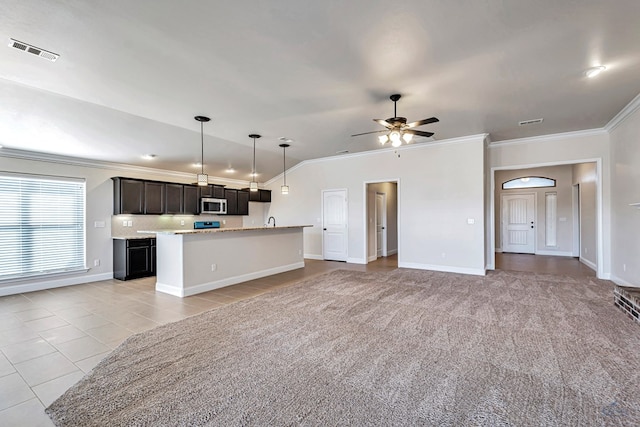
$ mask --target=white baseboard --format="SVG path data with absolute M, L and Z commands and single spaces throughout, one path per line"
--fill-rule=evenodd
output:
M 397 254 L 398 250 L 396 249 L 391 249 L 393 250 L 388 250 L 387 252 L 387 256 L 389 256 Z
M 498 253 L 502 253 L 502 248 L 495 248 L 495 252 Z
M 205 283 L 187 288 L 183 288 L 158 282 L 156 282 L 156 291 L 161 292 L 180 297 L 185 297 L 232 285 L 276 274 L 301 268 L 304 268 L 304 261 L 283 266 L 267 269 L 214 281 Z
M 319 260 L 323 260 L 324 259 L 322 255 L 313 254 L 309 254 L 305 253 L 304 256 L 305 259 Z
M 377 259 L 377 255 L 372 255 L 374 256 L 369 256 L 368 258 L 368 262 L 371 262 L 376 260 Z
M 399 260 L 398 265 L 399 268 L 409 268 L 416 269 L 437 271 L 454 273 L 458 273 L 472 275 L 476 275 L 485 276 L 486 272 L 484 269 L 459 267 L 426 264 L 406 262 L 400 262 Z
M 579 260 L 580 262 L 584 264 L 590 268 L 595 271 L 597 271 L 597 265 L 594 263 L 584 258 L 580 257 Z
M 4 296 L 49 289 L 81 284 L 105 280 L 113 279 L 113 272 L 109 272 L 107 273 L 103 273 L 91 275 L 86 275 L 71 277 L 67 277 L 47 280 L 31 281 L 25 283 L 11 284 L 7 286 L 0 285 L 0 296 Z
M 610 279 L 608 279 L 612 281 L 617 285 L 627 287 L 631 287 L 640 288 L 640 285 L 635 285 L 627 281 L 616 276 L 612 275 Z
M 347 263 L 360 264 L 367 264 L 366 260 L 362 258 L 356 258 L 348 257 L 346 261 Z
M 538 255 L 554 256 L 573 257 L 573 252 L 571 251 L 558 251 L 540 250 L 536 250 L 535 254 Z

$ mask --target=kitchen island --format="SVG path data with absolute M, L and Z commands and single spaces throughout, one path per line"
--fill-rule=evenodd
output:
M 180 297 L 184 297 L 251 280 L 304 267 L 303 248 L 303 228 L 309 225 L 292 226 L 239 228 L 222 228 L 198 230 L 183 230 L 155 231 L 156 237 L 157 267 L 156 290 Z M 148 230 L 140 233 L 150 233 Z

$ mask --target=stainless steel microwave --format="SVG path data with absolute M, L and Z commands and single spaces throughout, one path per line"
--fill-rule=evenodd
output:
M 227 199 L 203 198 L 201 200 L 201 206 L 200 213 L 205 214 L 227 214 Z

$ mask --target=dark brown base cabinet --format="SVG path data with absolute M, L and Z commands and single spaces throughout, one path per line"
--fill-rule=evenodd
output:
M 152 276 L 156 274 L 156 238 L 142 238 L 140 239 L 113 239 L 113 253 L 114 279 L 127 280 Z

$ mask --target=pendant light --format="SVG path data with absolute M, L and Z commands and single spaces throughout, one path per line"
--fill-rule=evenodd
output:
M 283 184 L 281 187 L 281 194 L 285 195 L 290 193 L 289 192 L 289 187 L 286 183 L 286 148 L 290 146 L 290 144 L 284 143 L 278 145 L 283 148 Z
M 256 172 L 256 165 L 255 167 L 256 161 L 255 149 L 256 145 L 256 139 L 261 137 L 261 135 L 257 134 L 250 134 L 249 137 L 254 139 L 253 140 L 253 159 L 252 176 L 252 180 L 250 184 L 250 191 L 253 192 L 257 192 L 258 190 L 258 186 L 256 180 L 255 182 Z
M 194 119 L 200 123 L 201 131 L 201 173 L 197 174 L 197 182 L 198 186 L 208 186 L 208 175 L 204 173 L 204 149 L 203 124 L 210 121 L 210 117 L 200 116 L 195 116 Z

